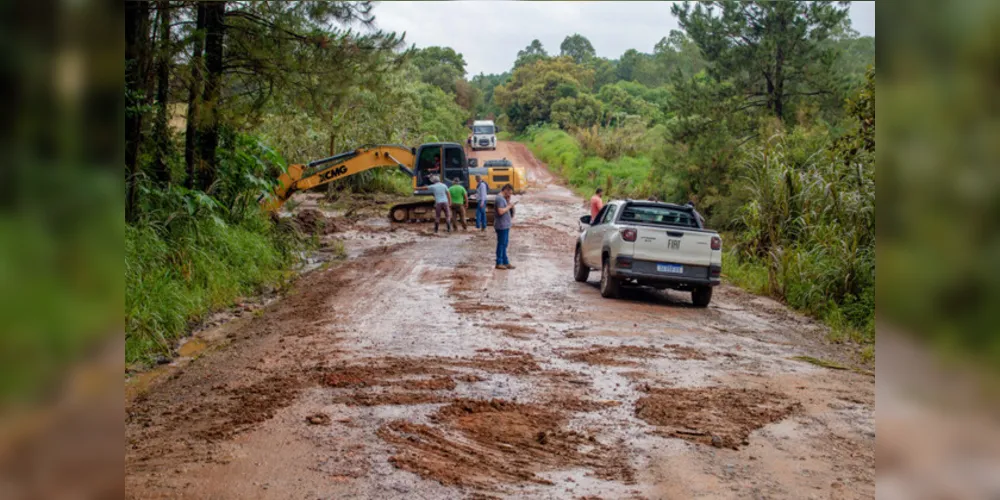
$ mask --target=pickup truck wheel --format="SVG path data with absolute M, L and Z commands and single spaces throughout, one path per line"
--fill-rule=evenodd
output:
M 578 247 L 575 252 L 574 265 L 574 277 L 577 282 L 586 282 L 589 276 L 590 270 L 582 261 L 582 256 L 580 248 Z
M 708 306 L 711 300 L 713 291 L 712 287 L 706 287 L 698 287 L 692 291 L 692 301 L 695 307 L 704 308 Z
M 610 264 L 606 259 L 602 266 L 602 272 L 600 286 L 601 295 L 606 298 L 617 298 L 619 294 L 620 284 L 619 280 L 611 275 Z

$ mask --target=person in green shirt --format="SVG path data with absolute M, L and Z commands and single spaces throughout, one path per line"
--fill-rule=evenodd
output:
M 460 221 L 464 231 L 468 231 L 467 224 L 467 192 L 458 179 L 453 179 L 452 184 L 449 188 L 449 192 L 451 196 L 453 218 L 457 219 L 454 223 L 456 230 L 459 221 Z

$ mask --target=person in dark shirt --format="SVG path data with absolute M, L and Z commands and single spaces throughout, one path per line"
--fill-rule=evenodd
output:
M 496 261 L 495 269 L 513 269 L 516 267 L 510 264 L 507 254 L 507 250 L 514 206 L 517 205 L 518 201 L 511 202 L 511 197 L 513 193 L 513 188 L 511 184 L 505 184 L 501 190 L 495 201 L 495 209 L 494 226 L 497 236 Z

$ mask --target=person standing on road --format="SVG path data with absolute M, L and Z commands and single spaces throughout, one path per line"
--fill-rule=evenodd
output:
M 467 206 L 468 204 L 466 188 L 461 183 L 460 179 L 453 179 L 452 184 L 449 189 L 452 211 L 454 215 L 456 232 L 460 221 L 463 231 L 467 231 Z
M 451 232 L 451 213 L 450 209 L 451 201 L 451 195 L 447 186 L 440 182 L 439 176 L 431 176 L 431 185 L 427 187 L 435 199 L 435 215 L 434 232 L 437 233 L 439 229 L 439 223 L 442 211 L 445 213 L 447 232 Z
M 496 269 L 513 269 L 516 267 L 511 265 L 507 255 L 507 251 L 514 207 L 517 205 L 518 201 L 511 202 L 511 197 L 513 193 L 513 188 L 511 184 L 505 184 L 501 190 L 500 195 L 496 197 L 495 204 L 495 210 L 494 225 L 497 236 L 496 259 Z
M 603 207 L 603 202 L 601 197 L 603 192 L 603 188 L 597 188 L 595 193 L 590 200 L 591 220 L 593 221 L 597 216 L 597 215 Z
M 476 228 L 485 231 L 487 226 L 487 215 L 486 210 L 488 198 L 488 183 L 483 179 L 481 175 L 476 175 L 475 178 L 477 183 L 476 190 L 477 201 L 476 220 Z

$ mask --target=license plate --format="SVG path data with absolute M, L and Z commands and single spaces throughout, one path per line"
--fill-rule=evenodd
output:
M 683 266 L 679 265 L 671 264 L 657 264 L 657 272 L 676 274 L 683 274 Z
M 679 250 L 680 242 L 682 240 L 676 239 L 668 239 L 667 244 L 668 251 L 669 250 Z

